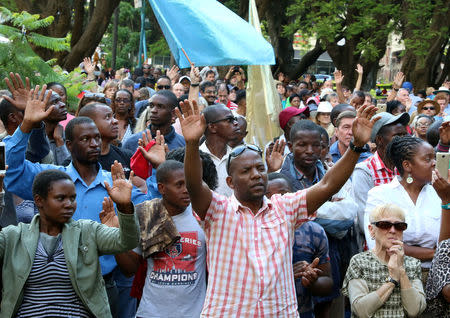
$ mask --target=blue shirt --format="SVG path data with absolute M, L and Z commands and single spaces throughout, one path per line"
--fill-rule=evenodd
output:
M 342 157 L 339 150 L 338 146 L 338 142 L 340 141 L 337 141 L 331 145 L 330 148 L 329 152 L 332 158 L 333 163 L 335 163 Z M 369 150 L 362 153 L 361 153 L 357 162 L 361 162 L 372 156 L 372 154 Z
M 310 221 L 305 223 L 295 230 L 295 234 L 293 250 L 293 263 L 301 261 L 305 261 L 311 264 L 315 258 L 319 258 L 319 264 L 330 263 L 329 254 L 328 240 L 324 229 L 319 224 Z M 309 290 L 303 286 L 300 279 L 295 279 L 295 285 L 298 302 L 298 310 L 302 317 L 303 317 L 302 313 L 305 314 L 314 310 L 312 295 Z
M 99 213 L 101 212 L 103 198 L 108 196 L 104 183 L 106 181 L 112 186 L 111 173 L 102 169 L 99 163 L 98 173 L 94 181 L 89 186 L 85 183 L 71 162 L 67 167 L 45 164 L 33 163 L 25 159 L 25 153 L 30 134 L 23 133 L 19 126 L 13 135 L 4 139 L 6 150 L 6 161 L 9 166 L 5 176 L 4 183 L 6 189 L 24 199 L 29 200 L 33 200 L 32 189 L 32 184 L 35 176 L 42 171 L 50 169 L 55 169 L 66 172 L 72 179 L 75 185 L 77 197 L 77 207 L 72 219 L 89 219 L 100 223 Z M 99 258 L 103 275 L 110 273 L 117 265 L 113 255 L 106 255 Z M 136 204 L 140 203 L 150 198 L 139 190 L 133 187 L 132 194 L 132 202 Z
M 308 188 L 317 183 L 322 179 L 325 174 L 325 170 L 320 160 L 317 160 L 316 165 L 316 170 L 314 178 L 311 182 L 304 174 L 295 167 L 294 158 L 293 154 L 291 153 L 287 155 L 280 172 L 290 179 L 294 190 L 295 191 Z
M 164 136 L 165 143 L 168 145 L 169 150 L 172 150 L 180 147 L 184 147 L 185 146 L 185 142 L 184 137 L 176 133 L 173 127 L 171 127 L 171 129 L 169 133 L 165 135 Z M 127 139 L 123 145 L 123 148 L 131 151 L 135 153 L 138 147 L 138 140 L 143 137 L 142 136 L 142 132 L 139 132 L 134 134 Z M 151 132 L 151 126 L 148 126 L 148 128 Z M 155 136 L 157 136 L 152 134 L 153 139 Z

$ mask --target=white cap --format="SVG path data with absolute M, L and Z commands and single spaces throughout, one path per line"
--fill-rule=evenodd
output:
M 319 113 L 331 113 L 333 107 L 332 106 L 330 102 L 326 101 L 322 102 L 320 102 L 318 106 L 317 111 Z
M 326 95 L 334 93 L 334 91 L 330 88 L 326 88 L 322 89 L 320 96 L 320 99 L 323 99 L 325 95 Z

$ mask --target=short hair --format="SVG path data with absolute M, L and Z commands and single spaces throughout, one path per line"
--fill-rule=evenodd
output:
M 60 180 L 69 180 L 73 182 L 70 176 L 66 173 L 62 171 L 55 169 L 48 169 L 50 170 L 45 170 L 36 175 L 33 182 L 32 187 L 32 191 L 33 197 L 39 195 L 41 198 L 46 199 L 49 191 L 53 183 Z
M 344 111 L 337 116 L 335 123 L 336 123 L 336 127 L 339 127 L 340 123 L 341 123 L 342 119 L 347 118 L 356 118 L 357 115 L 356 112 L 348 110 L 349 111 Z
M 117 80 L 108 80 L 103 89 L 103 93 L 105 93 L 106 90 L 110 88 L 114 88 L 118 89 L 119 85 Z
M 183 170 L 184 172 L 184 164 L 181 162 L 173 160 L 167 160 L 160 165 L 159 166 L 156 171 L 156 179 L 157 183 L 167 183 L 172 173 L 179 170 Z
M 423 114 L 419 114 L 419 115 L 415 117 L 413 122 L 414 124 L 414 126 L 416 126 L 419 119 L 425 118 L 430 121 L 430 125 L 434 122 L 434 118 L 430 116 Z
M 134 90 L 134 82 L 130 79 L 124 79 L 119 83 L 119 86 L 120 88 L 125 87 L 133 87 Z
M 294 142 L 294 138 L 296 134 L 300 131 L 314 131 L 318 133 L 320 139 L 320 131 L 318 128 L 319 126 L 313 122 L 309 120 L 301 120 L 297 122 L 291 127 L 289 138 L 291 142 Z
M 376 222 L 382 219 L 383 218 L 394 217 L 398 217 L 400 220 L 405 221 L 405 211 L 397 205 L 389 203 L 390 204 L 386 204 L 380 205 L 376 207 L 370 212 L 369 217 L 369 222 L 371 223 Z
M 274 180 L 281 179 L 285 181 L 286 181 L 287 184 L 290 191 L 291 193 L 293 190 L 293 186 L 291 181 L 287 176 L 282 173 L 278 172 L 272 172 L 267 175 L 268 179 L 268 181 L 272 181 Z
M 365 99 L 365 95 L 363 91 L 354 91 L 352 96 L 351 98 L 352 100 L 355 96 L 356 97 L 360 98 Z
M 335 92 L 328 94 L 325 95 L 325 101 L 326 101 L 330 102 L 331 98 L 338 98 L 338 97 L 337 93 L 333 93 Z
M 202 176 L 203 181 L 206 183 L 211 190 L 215 190 L 218 185 L 218 176 L 216 167 L 211 157 L 208 153 L 199 150 L 202 166 L 203 173 Z M 174 160 L 184 162 L 185 152 L 185 147 L 181 147 L 170 151 L 166 156 L 166 160 Z
M 301 96 L 295 93 L 294 93 L 290 95 L 288 99 L 289 99 L 289 103 L 291 103 L 294 98 L 297 97 L 298 97 L 301 102 L 302 98 L 300 97 Z
M 437 94 L 436 94 L 433 100 L 437 101 L 438 100 L 447 100 L 445 101 L 449 102 L 449 94 L 442 92 Z
M 84 107 L 88 104 L 94 102 L 105 103 L 106 105 L 106 99 L 103 93 L 86 93 L 80 100 L 78 104 L 77 109 L 75 115 L 78 116 L 78 114 L 83 107 Z
M 96 103 L 91 103 L 82 108 L 79 113 L 79 117 L 88 117 L 92 119 L 92 118 L 98 107 L 109 107 L 107 104 L 95 102 Z
M 330 143 L 330 140 L 327 130 L 323 127 L 319 125 L 318 126 L 317 128 L 319 131 L 321 139 L 324 136 L 326 136 L 327 142 L 327 147 Z
M 247 90 L 244 89 L 236 91 L 236 95 L 235 102 L 237 105 L 241 100 L 246 99 L 246 91 Z
M 204 108 L 202 112 L 205 118 L 207 124 L 208 124 L 217 120 L 218 120 L 218 118 L 220 111 L 226 110 L 228 109 L 225 105 L 220 103 L 221 104 L 215 104 Z
M 425 142 L 421 139 L 414 136 L 408 136 L 395 136 L 387 146 L 386 154 L 386 158 L 396 167 L 400 175 L 403 175 L 404 171 L 402 163 L 406 160 L 412 160 L 417 153 L 418 147 Z
M 223 82 L 222 82 L 218 84 L 217 83 L 216 90 L 217 91 L 222 90 L 226 90 L 227 94 L 231 93 L 230 92 L 230 90 L 227 84 Z
M 391 100 L 386 103 L 386 110 L 387 112 L 392 114 L 394 110 L 398 108 L 398 107 L 402 105 L 402 103 L 400 101 L 396 100 Z
M 201 92 L 205 92 L 206 88 L 209 87 L 214 87 L 215 89 L 215 84 L 213 82 L 209 81 L 205 81 L 200 84 L 200 90 Z
M 171 110 L 173 110 L 177 107 L 178 103 L 178 100 L 176 96 L 172 91 L 168 90 L 160 90 L 156 92 L 155 93 L 152 97 L 156 95 L 161 95 L 168 99 L 169 103 L 169 105 L 171 108 Z
M 426 138 L 428 143 L 434 147 L 436 147 L 438 144 L 440 139 L 439 130 L 440 127 L 443 121 L 442 119 L 438 119 L 428 127 L 426 134 Z
M 8 123 L 8 116 L 13 113 L 20 112 L 20 110 L 7 100 L 3 98 L 0 103 L 0 119 L 3 123 L 5 127 Z
M 148 89 L 145 87 L 143 87 L 139 89 L 139 92 L 141 96 L 141 98 L 146 100 L 149 99 L 150 95 Z
M 171 79 L 166 75 L 162 75 L 158 78 L 157 82 L 161 80 L 162 79 L 169 80 L 170 84 L 171 83 Z
M 212 70 L 208 70 L 207 72 L 206 70 L 205 77 L 205 78 L 210 74 L 212 73 L 212 75 L 213 73 L 215 77 L 215 72 Z
M 62 83 L 56 82 L 50 82 L 48 83 L 47 84 L 47 89 L 50 89 L 55 86 L 60 86 L 63 90 L 66 95 L 67 95 L 67 91 L 65 87 Z
M 70 120 L 65 129 L 65 136 L 66 140 L 71 141 L 73 141 L 74 135 L 73 137 L 73 132 L 76 126 L 84 124 L 91 124 L 95 125 L 95 123 L 91 118 L 83 116 L 80 116 Z
M 336 127 L 336 120 L 340 113 L 341 113 L 347 109 L 347 110 L 351 108 L 354 111 L 356 111 L 354 107 L 348 104 L 344 104 L 346 103 L 342 104 L 339 104 L 334 107 L 333 108 L 330 114 L 330 119 L 332 124 Z

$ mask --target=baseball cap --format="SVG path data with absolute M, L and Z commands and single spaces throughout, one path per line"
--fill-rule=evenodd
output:
M 178 82 L 179 83 L 181 83 L 182 80 L 187 79 L 190 83 L 191 81 L 189 76 L 181 76 Z
M 317 112 L 324 113 L 331 113 L 332 108 L 333 108 L 330 102 L 326 101 L 322 102 L 320 102 L 317 109 Z
M 413 84 L 410 82 L 405 82 L 401 85 L 403 86 L 401 87 L 406 89 L 410 92 L 411 92 L 413 88 Z
M 408 113 L 402 113 L 398 115 L 395 116 L 387 112 L 382 112 L 378 114 L 373 117 L 376 118 L 380 117 L 380 118 L 373 126 L 371 136 L 371 142 L 375 142 L 376 137 L 381 128 L 387 125 L 393 124 L 396 123 L 400 123 L 405 126 L 409 124 L 410 117 Z
M 288 107 L 279 113 L 279 123 L 281 128 L 284 129 L 291 118 L 300 114 L 303 113 L 308 117 L 309 117 L 310 112 L 308 107 L 299 108 L 293 107 Z

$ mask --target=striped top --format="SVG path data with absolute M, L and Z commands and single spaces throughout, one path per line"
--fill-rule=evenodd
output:
M 386 167 L 384 163 L 379 156 L 377 151 L 373 156 L 369 158 L 364 161 L 369 169 L 373 179 L 374 186 L 378 186 L 384 184 L 390 183 L 393 179 L 398 173 L 397 168 L 393 171 Z
M 92 317 L 76 293 L 71 282 L 64 255 L 62 240 L 58 240 L 54 253 L 49 256 L 40 237 L 38 244 L 33 265 L 24 288 L 24 295 L 22 303 L 17 315 L 17 317 L 85 317 L 87 318 Z
M 298 317 L 297 304 L 292 265 L 294 236 L 295 229 L 311 218 L 307 216 L 306 197 L 306 189 L 297 192 L 283 195 L 274 195 L 270 201 L 265 197 L 261 208 L 254 216 L 249 208 L 241 205 L 234 195 L 228 198 L 213 192 L 212 201 L 205 218 L 204 225 L 208 252 L 207 256 L 209 273 L 206 297 L 201 317 Z

